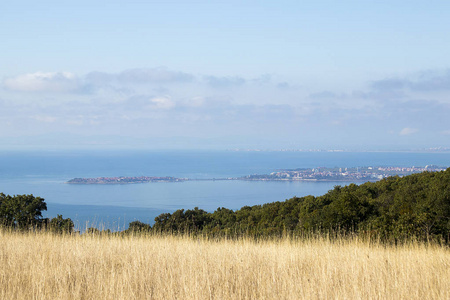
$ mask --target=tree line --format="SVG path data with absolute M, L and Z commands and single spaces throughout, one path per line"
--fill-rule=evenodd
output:
M 137 221 L 130 223 L 128 231 L 164 233 L 198 233 L 214 236 L 264 236 L 301 235 L 307 233 L 329 233 L 370 235 L 385 240 L 403 240 L 413 238 L 423 240 L 442 240 L 448 242 L 450 238 L 450 168 L 445 171 L 437 172 L 424 172 L 403 177 L 395 176 L 375 182 L 368 182 L 360 185 L 336 186 L 326 194 L 317 197 L 313 196 L 295 197 L 284 201 L 252 206 L 245 206 L 235 211 L 225 208 L 219 208 L 211 214 L 197 207 L 191 210 L 178 210 L 172 213 L 165 213 L 156 217 L 153 226 Z
M 211 213 L 198 208 L 185 210 L 181 209 L 171 213 L 163 213 L 156 217 L 153 225 L 136 221 L 129 223 L 129 228 L 121 233 L 198 234 L 214 237 L 237 237 L 244 236 L 261 237 L 291 235 L 300 236 L 306 233 L 330 234 L 357 234 L 376 237 L 385 240 L 401 240 L 410 239 L 450 241 L 450 168 L 445 171 L 435 172 L 425 172 L 402 177 L 397 176 L 386 178 L 376 182 L 369 182 L 359 185 L 338 186 L 321 196 L 294 197 L 288 200 L 252 206 L 245 206 L 235 211 L 222 207 Z M 0 194 L 0 225 L 18 229 L 45 227 L 57 232 L 73 232 L 73 221 L 59 215 L 52 219 L 43 218 L 41 212 L 47 209 L 44 199 L 30 195 L 11 196 Z M 94 233 L 99 231 L 92 228 L 86 232 Z

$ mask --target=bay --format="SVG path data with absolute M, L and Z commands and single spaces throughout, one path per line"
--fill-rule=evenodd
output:
M 220 207 L 236 209 L 246 205 L 255 205 L 284 200 L 294 196 L 321 195 L 337 185 L 349 184 L 340 182 L 312 182 L 250 181 L 227 181 L 219 180 L 151 183 L 120 185 L 71 185 L 64 182 L 76 177 L 151 176 L 169 176 L 196 179 L 237 177 L 253 174 L 265 174 L 281 169 L 324 167 L 389 166 L 422 166 L 429 165 L 450 166 L 450 153 L 376 152 L 260 152 L 254 151 L 244 152 L 222 151 L 36 151 L 22 151 L 18 152 L 4 151 L 0 153 L 0 192 L 7 194 L 31 194 L 45 198 L 48 208 L 44 216 L 51 217 L 61 214 L 74 220 L 78 228 L 85 228 L 90 225 L 112 229 L 124 229 L 133 219 L 149 223 L 160 213 L 197 207 L 211 212 Z

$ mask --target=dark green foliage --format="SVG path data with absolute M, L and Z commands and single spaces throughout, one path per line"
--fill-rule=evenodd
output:
M 32 195 L 21 195 L 11 196 L 0 193 L 0 225 L 21 229 L 30 228 L 40 226 L 43 222 L 42 211 L 48 210 L 43 198 L 35 197 Z
M 129 227 L 126 232 L 142 233 L 151 231 L 151 226 L 142 222 L 138 221 L 134 221 L 130 223 L 129 222 Z
M 429 238 L 439 237 L 443 237 L 448 241 L 450 233 L 450 169 L 445 170 L 447 171 L 434 173 L 427 172 L 420 174 L 416 174 L 401 178 L 394 178 L 381 183 L 389 190 L 382 193 L 377 199 L 378 217 L 373 219 L 370 225 L 384 235 L 394 235 L 395 237 L 404 238 L 410 236 L 417 236 Z
M 100 234 L 101 232 L 100 230 L 94 227 L 90 227 L 88 228 L 87 228 L 86 232 L 87 234 L 96 235 Z
M 0 226 L 3 226 L 14 229 L 29 229 L 46 228 L 51 231 L 57 233 L 69 233 L 73 232 L 74 224 L 70 218 L 64 219 L 61 215 L 57 215 L 57 217 L 50 220 L 42 217 L 42 211 L 47 210 L 47 206 L 43 198 L 32 196 L 34 195 L 19 195 L 11 196 L 0 193 Z
M 88 227 L 85 233 L 85 234 L 92 235 L 105 235 L 105 236 L 113 234 L 113 232 L 109 229 L 101 230 L 97 228 L 93 227 Z
M 196 207 L 192 210 L 188 210 L 184 211 L 184 209 L 178 210 L 171 214 L 166 213 L 162 214 L 155 218 L 155 223 L 152 229 L 157 232 L 184 233 L 198 232 L 203 230 L 204 226 L 208 224 L 212 221 L 211 215 L 205 211 Z
M 48 228 L 52 231 L 56 233 L 72 233 L 73 231 L 74 225 L 73 221 L 69 218 L 65 219 L 61 215 L 57 215 L 57 217 L 56 218 L 52 218 L 48 223 Z
M 235 211 L 221 207 L 211 214 L 197 208 L 193 210 L 177 210 L 173 214 L 167 213 L 158 216 L 153 227 L 143 223 L 129 224 L 133 228 L 143 228 L 147 231 L 178 233 L 199 233 L 214 236 L 280 236 L 284 234 L 297 234 L 315 232 L 332 232 L 373 235 L 385 240 L 398 240 L 413 239 L 450 241 L 450 169 L 440 172 L 426 172 L 403 177 L 390 177 L 377 182 L 369 182 L 359 185 L 351 184 L 345 187 L 337 186 L 321 197 L 308 196 L 299 198 L 295 197 L 285 201 L 253 206 L 245 206 Z
M 301 205 L 299 218 L 302 222 L 303 229 L 316 229 L 320 228 L 332 230 L 354 230 L 359 224 L 367 220 L 375 211 L 374 205 L 370 202 L 371 196 L 365 190 L 365 186 L 358 186 L 354 184 L 344 187 L 337 186 L 332 190 L 323 196 L 315 198 L 310 198 Z

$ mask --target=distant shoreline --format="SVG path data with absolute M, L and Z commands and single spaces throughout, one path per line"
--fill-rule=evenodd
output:
M 64 182 L 64 184 L 83 185 L 124 185 L 135 184 L 158 183 L 180 182 L 195 181 L 255 181 L 277 182 L 275 181 L 284 182 L 295 182 L 299 181 L 306 182 L 356 182 L 354 181 L 363 182 L 371 181 L 374 182 L 378 180 L 374 179 L 372 180 L 360 179 L 353 180 L 347 179 L 254 179 L 232 178 L 218 178 L 212 179 L 206 178 L 208 179 L 189 179 L 177 181 L 165 181 L 143 182 L 127 182 L 123 183 L 117 182 L 106 183 L 78 182 Z
M 112 185 L 123 184 L 151 183 L 156 182 L 174 182 L 197 181 L 229 181 L 233 180 L 252 181 L 287 181 L 291 182 L 298 181 L 323 182 L 365 182 L 369 181 L 374 182 L 392 176 L 403 176 L 425 172 L 433 172 L 444 171 L 448 168 L 432 165 L 423 167 L 362 167 L 344 168 L 340 167 L 332 168 L 319 167 L 315 168 L 288 169 L 276 171 L 269 174 L 255 175 L 249 175 L 241 177 L 215 178 L 197 179 L 179 178 L 168 176 L 161 177 L 153 176 L 125 177 L 126 176 L 112 177 L 82 178 L 75 178 L 65 182 L 68 184 L 108 184 Z

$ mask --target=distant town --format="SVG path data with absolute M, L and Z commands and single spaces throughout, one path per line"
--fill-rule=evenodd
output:
M 322 167 L 287 170 L 281 170 L 265 175 L 249 175 L 239 179 L 248 180 L 277 180 L 300 181 L 376 181 L 391 176 L 404 176 L 416 173 L 420 173 L 426 171 L 433 172 L 446 170 L 446 167 L 443 167 L 431 165 L 432 166 L 418 167 L 370 167 L 334 168 L 328 168 Z
M 416 173 L 444 171 L 447 168 L 433 165 L 429 165 L 424 167 L 392 167 L 394 166 L 386 167 L 379 166 L 377 167 L 363 167 L 341 168 L 343 167 L 330 168 L 322 167 L 278 170 L 269 174 L 257 174 L 240 177 L 201 179 L 178 178 L 169 176 L 161 177 L 150 176 L 130 177 L 108 177 L 86 178 L 75 178 L 66 182 L 70 184 L 126 184 L 139 183 L 162 182 L 178 182 L 198 180 L 235 180 L 258 181 L 345 181 L 350 182 L 363 181 L 375 181 L 392 176 L 404 176 Z

